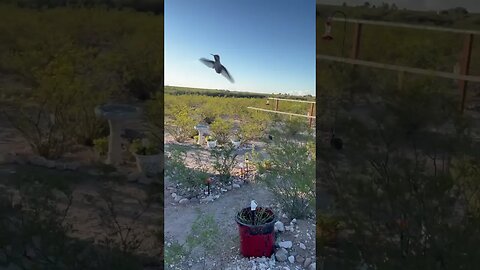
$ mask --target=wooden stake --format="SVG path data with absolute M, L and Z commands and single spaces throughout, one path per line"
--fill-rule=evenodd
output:
M 461 75 L 468 75 L 470 66 L 471 57 L 473 42 L 473 34 L 467 34 L 465 38 L 463 53 L 461 62 L 460 71 Z M 464 114 L 467 92 L 467 81 L 465 80 L 460 80 L 459 82 L 459 86 L 462 97 L 461 102 L 461 113 Z
M 310 107 L 309 114 L 309 116 L 313 116 L 314 115 L 315 103 L 312 103 Z M 313 122 L 313 118 L 310 118 L 309 121 L 309 126 L 311 129 Z
M 360 23 L 356 23 L 355 26 L 353 38 L 353 45 L 352 49 L 351 58 L 356 59 L 358 58 L 360 46 L 360 39 L 362 31 L 362 24 Z

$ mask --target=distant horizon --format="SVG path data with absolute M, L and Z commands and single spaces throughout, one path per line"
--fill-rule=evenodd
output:
M 308 93 L 304 94 L 304 93 L 300 91 L 286 92 L 277 91 L 271 92 L 261 92 L 257 91 L 241 90 L 235 90 L 216 88 L 195 87 L 191 86 L 175 85 L 168 85 L 166 84 L 163 86 L 168 87 L 172 87 L 189 88 L 193 89 L 212 90 L 222 91 L 237 92 L 243 92 L 257 94 L 272 94 L 270 95 L 278 94 L 296 96 L 309 96 L 316 97 L 315 92 L 314 94 Z
M 379 6 L 383 3 L 392 4 L 394 3 L 399 9 L 404 9 L 415 11 L 437 11 L 459 7 L 465 8 L 468 12 L 473 13 L 480 13 L 480 4 L 479 0 L 454 0 L 456 1 L 448 0 L 368 0 L 316 0 L 316 4 L 322 4 L 336 6 L 341 6 L 344 2 L 350 6 L 362 6 L 365 2 L 369 2 L 371 5 L 375 5 Z

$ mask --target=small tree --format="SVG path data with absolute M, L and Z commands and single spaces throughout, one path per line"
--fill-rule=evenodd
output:
M 195 135 L 195 131 L 194 127 L 196 123 L 194 119 L 189 115 L 189 108 L 185 106 L 180 106 L 176 108 L 173 114 L 172 118 L 166 127 L 167 131 L 179 142 L 182 142 Z
M 211 154 L 214 159 L 213 168 L 220 174 L 222 181 L 226 182 L 230 179 L 232 170 L 235 166 L 237 162 L 236 160 L 237 154 L 235 147 L 230 143 L 223 146 L 216 148 L 212 150 Z
M 295 142 L 291 141 L 284 136 L 277 134 L 274 138 L 274 142 L 268 146 L 267 151 L 271 165 L 271 170 L 266 173 L 264 178 L 260 178 L 276 196 L 281 201 L 281 205 L 284 211 L 292 218 L 304 218 L 312 216 L 315 212 L 315 159 L 310 153 L 309 147 L 306 142 Z

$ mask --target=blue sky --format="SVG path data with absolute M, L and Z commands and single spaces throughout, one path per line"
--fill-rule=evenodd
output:
M 268 93 L 315 94 L 315 67 L 316 63 L 315 52 L 315 0 L 165 0 L 165 85 L 171 85 L 201 88 L 222 89 Z M 198 58 L 213 58 L 210 53 L 220 55 L 222 64 L 226 67 L 236 82 L 231 83 L 224 77 L 201 63 Z

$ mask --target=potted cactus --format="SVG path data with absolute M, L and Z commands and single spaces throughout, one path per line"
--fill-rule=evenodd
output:
M 257 207 L 256 201 L 252 200 L 250 207 L 244 208 L 238 212 L 235 218 L 238 225 L 240 237 L 240 252 L 245 257 L 269 257 L 273 254 L 275 238 L 274 225 L 277 220 L 275 215 L 272 209 L 264 207 Z
M 217 143 L 217 140 L 212 136 L 207 136 L 206 139 L 208 148 L 212 148 L 216 147 Z
M 130 150 L 136 159 L 137 167 L 139 171 L 147 176 L 152 176 L 157 174 L 161 172 L 161 169 L 163 154 L 161 154 L 160 148 L 157 144 L 145 139 L 141 140 L 137 139 L 131 143 Z

